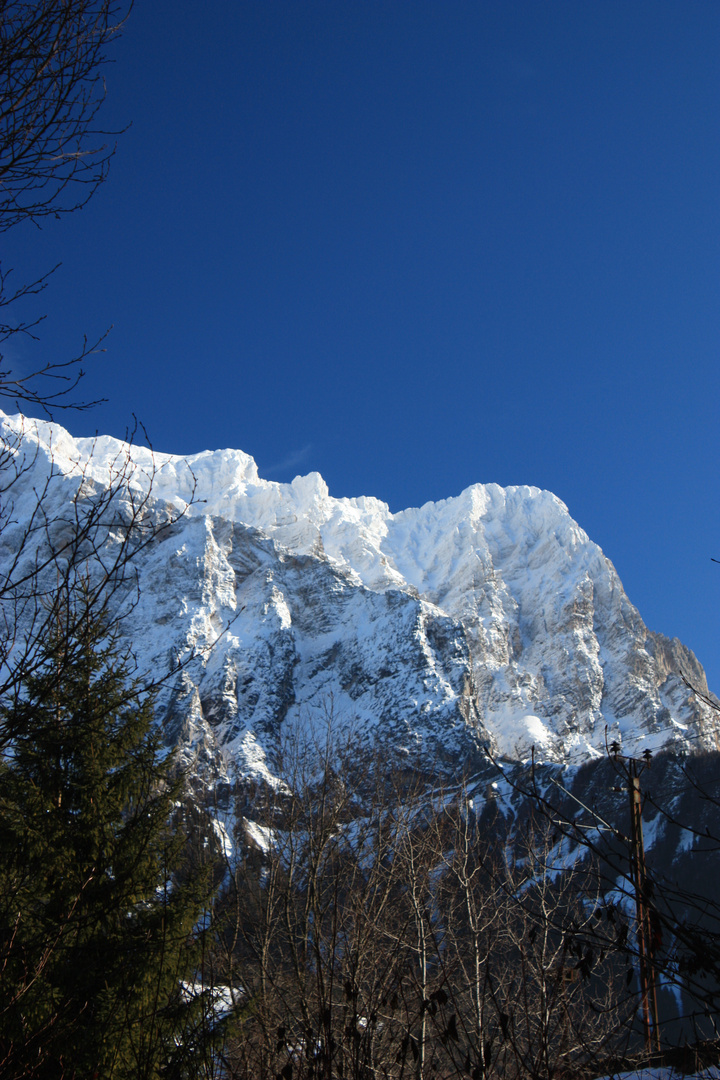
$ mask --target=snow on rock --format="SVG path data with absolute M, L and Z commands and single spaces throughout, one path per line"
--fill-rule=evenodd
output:
M 281 732 L 287 724 L 326 722 L 328 713 L 351 731 L 360 748 L 383 743 L 400 754 L 430 755 L 437 768 L 451 771 L 470 763 L 488 747 L 510 759 L 528 758 L 532 746 L 546 760 L 579 762 L 604 751 L 606 731 L 630 753 L 693 740 L 716 746 L 715 714 L 682 682 L 684 673 L 702 692 L 707 690 L 701 665 L 681 643 L 650 632 L 629 600 L 613 567 L 554 494 L 534 488 L 476 484 L 454 498 L 393 514 L 376 498 L 333 498 L 317 472 L 285 484 L 261 480 L 253 459 L 240 451 L 219 449 L 181 458 L 106 438 L 74 439 L 56 424 L 0 415 L 0 437 L 28 467 L 15 488 L 15 519 L 28 518 L 44 477 L 52 476 L 44 501 L 49 514 L 76 495 L 82 498 L 114 482 L 130 462 L 129 492 L 150 493 L 149 508 L 159 522 L 184 516 L 159 532 L 140 560 L 140 601 L 125 624 L 142 668 L 165 674 L 184 657 L 183 673 L 169 680 L 159 701 L 169 740 L 178 740 L 187 751 L 256 777 L 272 775 Z M 13 530 L 0 536 L 0 560 L 7 558 Z

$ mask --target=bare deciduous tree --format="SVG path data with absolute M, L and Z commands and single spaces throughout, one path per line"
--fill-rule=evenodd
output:
M 4 0 L 0 4 L 0 233 L 28 221 L 38 226 L 45 218 L 70 213 L 84 206 L 105 179 L 117 136 L 104 130 L 97 117 L 106 93 L 102 69 L 107 60 L 107 46 L 119 32 L 132 4 L 129 0 Z M 50 408 L 86 408 L 95 403 L 72 397 L 83 374 L 82 364 L 101 344 L 103 337 L 92 343 L 85 338 L 78 354 L 66 361 L 44 361 L 27 373 L 14 371 L 0 353 L 0 397 L 48 412 Z M 8 268 L 0 266 L 0 348 L 17 335 L 34 338 L 42 317 L 19 320 L 15 311 L 20 302 L 43 291 L 53 270 L 34 281 L 14 285 Z
M 257 789 L 240 808 L 237 860 L 228 862 L 227 889 L 218 909 L 216 975 L 234 991 L 238 1027 L 227 1048 L 226 1066 L 231 1077 L 268 1077 L 427 1080 L 431 1077 L 561 1077 L 592 1065 L 616 1048 L 635 1006 L 625 991 L 625 968 L 610 949 L 615 930 L 606 931 L 607 949 L 599 950 L 604 914 L 597 875 L 557 861 L 558 853 L 546 838 L 531 830 L 513 838 L 483 835 L 465 786 L 439 790 L 420 774 L 394 772 L 375 759 L 363 763 L 354 744 L 329 731 L 320 746 L 310 747 L 297 738 L 278 766 L 284 783 Z
M 98 122 L 98 112 L 106 94 L 101 68 L 107 62 L 106 47 L 118 32 L 127 14 L 128 5 L 113 0 L 6 0 L 0 6 L 0 232 L 26 220 L 37 223 L 44 217 L 74 211 L 85 204 L 105 178 L 115 146 Z

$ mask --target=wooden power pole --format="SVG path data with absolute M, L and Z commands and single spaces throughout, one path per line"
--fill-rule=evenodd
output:
M 630 805 L 631 829 L 630 837 L 631 847 L 631 872 L 635 894 L 642 1018 L 645 1038 L 646 1052 L 650 1055 L 655 1051 L 660 1051 L 660 1047 L 655 968 L 653 958 L 654 947 L 651 920 L 650 897 L 645 862 L 642 821 L 642 799 L 640 785 L 640 774 L 649 766 L 650 752 L 646 751 L 643 764 L 634 758 L 624 758 L 619 754 L 620 746 L 614 742 L 609 749 L 617 766 L 626 779 Z

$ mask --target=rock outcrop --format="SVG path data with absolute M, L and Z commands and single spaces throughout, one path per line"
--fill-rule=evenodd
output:
M 717 715 L 684 681 L 707 693 L 702 667 L 680 642 L 649 631 L 625 593 L 614 568 L 554 494 L 533 488 L 475 484 L 457 497 L 394 514 L 378 499 L 334 499 L 317 473 L 283 484 L 261 480 L 252 459 L 238 451 L 207 452 L 185 459 L 125 446 L 112 439 L 74 440 L 59 426 L 3 416 L 0 434 L 28 464 L 13 493 L 19 522 L 49 475 L 44 507 L 50 517 L 74 498 L 89 498 L 113 481 L 130 455 L 129 492 L 149 492 L 148 513 L 163 526 L 138 560 L 139 599 L 123 624 L 141 668 L 167 677 L 158 704 L 168 738 L 221 769 L 254 775 L 272 771 L 279 735 L 286 725 L 325 723 L 329 712 L 362 745 L 381 745 L 394 755 L 421 754 L 437 770 L 453 772 L 491 749 L 507 759 L 527 759 L 532 745 L 543 760 L 577 764 L 604 753 L 607 730 L 630 753 L 687 745 L 717 748 Z M 6 528 L 1 541 L 7 560 L 13 537 Z

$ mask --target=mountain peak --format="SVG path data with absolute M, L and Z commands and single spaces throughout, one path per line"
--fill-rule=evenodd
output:
M 227 768 L 254 771 L 261 749 L 271 763 L 284 727 L 326 715 L 328 707 L 363 740 L 381 741 L 393 753 L 411 745 L 449 771 L 491 746 L 507 758 L 524 759 L 533 744 L 544 759 L 575 763 L 604 752 L 606 726 L 629 752 L 715 742 L 716 714 L 685 685 L 685 676 L 702 691 L 705 677 L 695 657 L 680 644 L 651 633 L 627 597 L 614 568 L 553 493 L 527 486 L 472 485 L 458 496 L 393 513 L 374 497 L 333 498 L 320 474 L 314 472 L 286 484 L 260 479 L 254 459 L 238 450 L 207 451 L 184 458 L 106 438 L 74 439 L 56 424 L 4 416 L 0 434 L 32 463 L 21 482 L 28 507 L 40 485 L 37 473 L 55 473 L 45 507 L 51 515 L 82 476 L 107 486 L 127 463 L 131 487 L 152 492 L 153 513 L 168 507 L 187 511 L 171 530 L 160 533 L 139 564 L 140 601 L 124 623 L 142 668 L 169 675 L 158 707 L 169 734 L 225 758 Z M 187 658 L 182 676 L 173 681 L 167 669 L 170 656 Z

